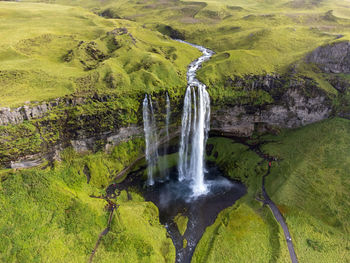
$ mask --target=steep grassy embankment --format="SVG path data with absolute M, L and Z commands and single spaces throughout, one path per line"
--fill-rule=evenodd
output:
M 350 241 L 349 237 L 350 229 L 349 219 L 350 215 L 350 200 L 349 196 L 350 182 L 349 174 L 350 160 L 349 154 L 350 150 L 350 121 L 343 119 L 333 119 L 292 131 L 284 132 L 278 138 L 267 137 L 276 142 L 265 145 L 263 149 L 270 154 L 282 159 L 278 166 L 274 166 L 271 173 L 266 182 L 267 190 L 273 199 L 280 207 L 285 216 L 294 240 L 295 247 L 301 262 L 349 262 Z
M 216 163 L 225 174 L 230 177 L 244 182 L 248 189 L 248 193 L 233 206 L 222 211 L 212 226 L 208 227 L 196 249 L 193 258 L 193 262 L 199 263 L 210 262 L 289 262 L 289 256 L 287 248 L 284 242 L 283 232 L 275 220 L 267 207 L 262 207 L 260 203 L 255 199 L 261 188 L 261 180 L 262 176 L 266 171 L 267 165 L 264 160 L 246 146 L 240 143 L 227 138 L 213 137 L 208 140 L 209 148 L 213 148 L 209 152 L 208 159 Z
M 260 139 L 267 141 L 262 148 L 264 153 L 277 157 L 280 161 L 274 164 L 266 183 L 267 190 L 273 200 L 278 206 L 285 218 L 292 236 L 297 255 L 300 262 L 348 262 L 350 245 L 349 232 L 350 201 L 349 196 L 350 183 L 349 178 L 350 125 L 350 121 L 343 119 L 335 118 L 295 130 L 285 131 L 276 136 L 266 136 Z M 263 160 L 245 146 L 223 138 L 211 138 L 208 143 L 214 146 L 209 159 L 216 162 L 227 175 L 244 181 L 248 186 L 248 195 L 238 201 L 234 207 L 224 210 L 213 225 L 208 228 L 198 246 L 194 255 L 194 262 L 227 262 L 231 259 L 235 262 L 289 262 L 289 256 L 282 230 L 276 222 L 268 208 L 262 206 L 255 199 L 261 188 L 261 178 L 267 165 L 266 161 L 258 165 Z
M 118 162 L 119 158 L 123 159 L 127 156 L 125 152 L 115 153 L 114 161 L 105 156 L 78 156 L 69 151 L 65 151 L 62 164 L 57 164 L 52 168 L 2 172 L 0 183 L 0 202 L 1 206 L 0 215 L 0 262 L 87 262 L 94 247 L 99 234 L 107 225 L 108 215 L 104 208 L 106 204 L 104 200 L 92 198 L 88 195 L 94 194 L 98 196 L 105 193 L 100 187 L 105 185 L 106 178 L 108 171 L 113 170 Z M 168 238 L 164 227 L 159 224 L 158 210 L 152 203 L 144 202 L 141 196 L 130 192 L 132 200 L 128 200 L 127 194 L 123 191 L 117 202 L 120 206 L 115 212 L 109 233 L 103 238 L 95 256 L 94 262 L 115 262 L 116 258 L 124 262 L 173 262 L 175 258 L 175 249 L 170 238 Z M 86 184 L 88 175 L 91 179 L 90 184 Z

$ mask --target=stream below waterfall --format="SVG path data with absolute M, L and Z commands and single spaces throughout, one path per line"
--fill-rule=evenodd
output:
M 161 150 L 165 156 L 169 153 L 167 141 L 163 145 L 159 145 L 159 138 L 152 97 L 146 93 L 143 103 L 143 115 L 146 150 L 145 158 L 147 165 L 129 173 L 125 180 L 118 185 L 119 190 L 135 189 L 142 194 L 146 201 L 152 201 L 159 209 L 160 222 L 166 227 L 168 233 L 172 239 L 176 249 L 176 263 L 190 263 L 196 247 L 207 227 L 214 223 L 220 211 L 231 206 L 247 192 L 243 184 L 225 178 L 216 166 L 206 164 L 205 155 L 206 144 L 210 127 L 210 98 L 205 85 L 196 78 L 196 72 L 201 67 L 202 63 L 210 59 L 214 52 L 203 47 L 178 40 L 183 43 L 189 44 L 200 50 L 204 54 L 188 66 L 187 77 L 188 84 L 184 98 L 184 102 L 179 142 L 176 146 L 176 153 L 178 157 L 178 164 L 169 168 L 166 158 L 159 162 Z M 166 141 L 169 140 L 170 101 L 168 94 L 166 94 L 166 114 L 165 125 Z M 175 219 L 180 216 L 184 221 L 188 220 L 185 232 L 181 233 Z M 143 177 L 147 174 L 147 180 Z
M 125 190 L 132 189 L 142 194 L 146 201 L 151 201 L 158 207 L 159 211 L 160 222 L 166 227 L 168 233 L 172 239 L 176 249 L 176 262 L 181 263 L 190 263 L 195 249 L 207 227 L 213 224 L 219 213 L 224 209 L 231 206 L 246 193 L 246 187 L 241 183 L 225 178 L 217 167 L 213 166 L 209 166 L 205 175 L 205 179 L 208 189 L 208 193 L 197 197 L 192 197 L 192 190 L 188 181 L 178 181 L 178 172 L 176 166 L 168 170 L 169 178 L 167 181 L 157 182 L 151 187 L 145 187 L 146 183 L 144 179 L 144 175 L 147 168 L 145 166 L 140 169 L 130 173 L 124 181 L 118 185 L 118 190 Z M 174 219 L 179 214 L 188 218 L 187 228 L 183 236 L 181 234 Z M 186 238 L 187 245 L 183 246 Z

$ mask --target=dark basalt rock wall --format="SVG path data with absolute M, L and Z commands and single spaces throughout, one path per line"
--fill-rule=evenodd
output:
M 105 149 L 109 150 L 114 145 L 130 139 L 139 134 L 143 134 L 137 123 L 127 123 L 122 116 L 127 116 L 131 119 L 137 119 L 137 109 L 133 112 L 129 112 L 119 108 L 113 107 L 113 103 L 117 103 L 118 98 L 108 95 L 102 96 L 96 95 L 89 98 L 74 97 L 68 98 L 62 98 L 52 101 L 38 104 L 26 105 L 15 109 L 3 108 L 0 109 L 0 166 L 16 168 L 34 166 L 38 164 L 38 160 L 46 159 L 51 160 L 58 159 L 60 151 L 67 147 L 72 146 L 77 152 L 94 151 Z
M 142 117 L 142 102 L 144 93 L 134 99 L 140 102 L 139 108 L 131 109 L 123 109 L 118 107 L 118 97 L 107 95 L 96 95 L 92 97 L 78 97 L 62 98 L 49 102 L 27 105 L 14 109 L 0 108 L 0 167 L 24 168 L 38 165 L 44 160 L 59 160 L 59 152 L 68 147 L 73 147 L 76 151 L 81 153 L 89 151 L 95 152 L 100 150 L 111 151 L 114 146 L 137 137 L 143 136 Z M 161 109 L 165 109 L 165 94 L 158 94 L 154 104 L 155 111 L 159 112 L 156 117 L 159 121 L 159 128 L 163 130 L 164 120 Z M 175 123 L 179 118 L 181 112 L 173 107 L 173 118 Z
M 328 118 L 333 110 L 328 99 L 324 96 L 318 96 L 314 98 L 308 98 L 301 95 L 298 90 L 291 90 L 286 91 L 284 99 L 285 104 L 275 105 L 266 105 L 259 107 L 252 107 L 248 105 L 244 105 L 227 108 L 223 108 L 213 113 L 212 118 L 212 130 L 218 131 L 224 133 L 228 133 L 235 136 L 247 137 L 252 135 L 254 131 L 258 132 L 273 131 L 280 128 L 296 128 L 302 126 Z

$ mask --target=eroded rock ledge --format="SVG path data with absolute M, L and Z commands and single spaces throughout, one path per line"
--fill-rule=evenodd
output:
M 265 91 L 273 97 L 274 102 L 256 106 L 252 105 L 224 105 L 212 113 L 211 128 L 215 131 L 233 135 L 245 137 L 250 136 L 255 132 L 261 132 L 272 131 L 282 128 L 296 128 L 302 126 L 328 118 L 333 112 L 332 102 L 327 93 L 319 88 L 315 82 L 305 77 L 298 80 L 289 77 L 276 75 L 267 75 L 263 76 L 250 76 L 245 79 L 239 78 L 229 84 L 239 88 L 259 89 Z
M 346 41 L 338 42 L 332 44 L 319 47 L 308 55 L 306 59 L 307 62 L 316 64 L 323 72 L 328 73 L 350 73 L 350 42 Z
M 0 108 L 0 166 L 17 168 L 35 166 L 44 159 L 52 160 L 59 159 L 59 153 L 66 147 L 72 147 L 78 152 L 103 150 L 110 151 L 115 145 L 133 138 L 143 136 L 141 107 L 126 111 L 117 107 L 118 98 L 97 95 L 91 98 L 62 98 L 51 101 L 24 106 L 14 109 Z M 335 95 L 331 95 L 320 88 L 313 79 L 298 75 L 295 71 L 283 76 L 277 74 L 251 75 L 227 80 L 225 87 L 234 91 L 239 90 L 241 95 L 246 93 L 248 97 L 236 97 L 222 101 L 212 101 L 211 130 L 235 136 L 250 136 L 255 132 L 268 132 L 275 131 L 281 128 L 295 128 L 325 119 L 333 115 L 350 116 L 350 105 L 346 96 L 350 91 L 349 81 L 334 73 L 350 73 L 350 42 L 339 42 L 330 45 L 321 47 L 309 54 L 305 59 L 310 63 L 315 63 L 324 73 L 330 73 L 328 81 L 338 92 L 340 98 L 337 104 L 347 104 L 341 110 L 335 109 L 334 103 Z M 172 129 L 176 130 L 181 124 L 182 98 L 177 97 L 176 101 L 172 101 Z M 251 91 L 261 91 L 271 99 L 261 103 L 247 100 Z M 164 104 L 161 100 L 164 94 L 158 94 L 154 102 L 159 111 L 164 108 Z M 145 94 L 140 94 L 133 99 L 140 105 Z M 156 117 L 162 130 L 163 119 L 161 115 Z M 21 141 L 27 136 L 27 144 Z M 126 122 L 125 115 L 129 118 Z

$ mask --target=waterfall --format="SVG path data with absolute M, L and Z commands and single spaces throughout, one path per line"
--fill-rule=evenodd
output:
M 200 50 L 203 54 L 200 58 L 192 62 L 189 66 L 187 73 L 188 86 L 185 95 L 183 108 L 181 134 L 180 141 L 178 172 L 180 181 L 185 180 L 191 180 L 193 195 L 196 196 L 206 193 L 207 187 L 204 181 L 204 174 L 205 170 L 204 155 L 205 147 L 210 127 L 210 98 L 205 85 L 196 78 L 196 72 L 200 67 L 202 63 L 210 59 L 214 52 L 211 51 L 200 46 L 190 44 Z M 189 44 L 189 43 L 182 41 L 181 42 Z
M 156 127 L 156 123 L 155 119 L 153 106 L 151 97 L 146 94 L 143 103 L 143 118 L 146 148 L 145 152 L 147 163 L 148 185 L 153 185 L 154 181 L 153 174 L 157 167 L 158 153 L 158 139 Z
M 168 143 L 170 138 L 169 137 L 169 127 L 171 112 L 171 108 L 170 99 L 168 93 L 166 93 L 166 109 L 165 128 L 165 133 L 166 139 L 165 137 L 166 142 L 165 142 L 163 147 L 164 157 L 165 155 L 163 164 L 165 172 L 165 176 L 168 180 L 169 177 L 168 166 L 167 156 L 166 158 L 167 149 L 169 145 Z
M 181 136 L 179 154 L 178 170 L 179 174 L 179 180 L 181 181 L 185 179 L 188 168 L 189 162 L 188 164 L 189 146 L 189 140 L 192 122 L 191 124 L 191 120 L 192 109 L 191 102 L 191 89 L 188 85 L 186 92 L 184 100 L 183 112 L 182 117 Z
M 168 143 L 169 139 L 169 128 L 168 130 L 169 125 L 171 112 L 171 108 L 170 99 L 168 93 L 166 93 L 166 118 L 165 122 L 166 136 L 166 140 Z

